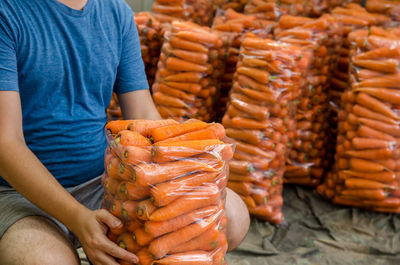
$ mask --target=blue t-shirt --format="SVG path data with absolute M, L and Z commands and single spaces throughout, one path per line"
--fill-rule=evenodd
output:
M 74 10 L 55 0 L 0 0 L 0 90 L 18 91 L 21 99 L 23 118 L 23 130 L 27 145 L 64 187 L 77 185 L 101 174 L 104 169 L 104 154 L 106 143 L 104 128 L 107 119 L 106 109 L 110 102 L 113 90 L 118 94 L 143 89 L 149 89 L 141 56 L 140 43 L 132 11 L 124 0 L 88 0 L 83 10 Z M 5 181 L 0 178 L 0 185 L 6 185 Z

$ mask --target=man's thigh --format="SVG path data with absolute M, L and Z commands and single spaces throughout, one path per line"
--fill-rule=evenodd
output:
M 64 265 L 76 265 L 80 264 L 79 258 L 75 249 L 63 231 L 54 222 L 47 218 L 42 216 L 28 216 L 19 220 L 10 226 L 4 234 L 0 242 L 0 264 L 5 265 L 51 265 L 55 264 Z

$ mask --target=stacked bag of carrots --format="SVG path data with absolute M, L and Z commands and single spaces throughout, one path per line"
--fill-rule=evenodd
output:
M 214 8 L 213 1 L 209 0 L 155 0 L 152 6 L 152 10 L 156 18 L 163 22 L 171 22 L 176 19 L 186 20 L 191 21 L 200 25 L 206 26 L 210 26 L 212 21 Z
M 108 121 L 118 120 L 122 119 L 122 114 L 117 95 L 114 93 L 113 93 L 109 107 L 107 109 L 107 115 Z
M 318 192 L 333 200 L 334 203 L 365 208 L 376 211 L 400 213 L 400 179 L 398 173 L 400 169 L 400 150 L 399 146 L 400 128 L 400 30 L 396 29 L 385 29 L 378 27 L 372 27 L 367 30 L 360 30 L 350 33 L 349 38 L 352 44 L 350 55 L 350 84 L 347 90 L 342 94 L 342 107 L 339 113 L 339 131 L 337 142 L 335 158 L 336 164 L 333 172 L 327 176 L 325 183 L 318 188 Z
M 275 31 L 275 38 L 283 42 L 300 46 L 306 49 L 312 50 L 313 56 L 310 67 L 310 71 L 306 79 L 308 83 L 304 88 L 297 108 L 296 116 L 297 126 L 292 148 L 287 165 L 285 175 L 285 181 L 288 183 L 312 186 L 317 186 L 320 182 L 331 162 L 334 146 L 331 142 L 329 115 L 330 117 L 329 102 L 327 95 L 330 77 L 331 72 L 335 66 L 335 55 L 340 48 L 341 34 L 341 28 L 339 23 L 330 15 L 324 15 L 318 19 L 285 15 L 281 17 Z
M 219 9 L 218 10 L 212 26 L 213 30 L 217 31 L 225 35 L 229 38 L 229 43 L 230 43 L 225 64 L 225 71 L 221 78 L 219 97 L 216 106 L 217 116 L 217 120 L 220 120 L 226 111 L 226 107 L 229 97 L 229 93 L 232 87 L 233 75 L 236 70 L 236 65 L 238 61 L 239 53 L 242 40 L 245 34 L 250 32 L 254 33 L 258 36 L 266 38 L 272 38 L 272 28 L 275 22 L 258 19 L 254 16 L 241 14 L 230 8 L 226 10 Z
M 327 0 L 249 0 L 247 4 L 244 9 L 244 13 L 247 14 L 253 15 L 260 19 L 264 19 L 269 20 L 278 21 L 282 15 L 307 16 L 319 16 L 326 12 L 329 6 Z
M 162 24 L 149 12 L 142 12 L 134 14 L 134 18 L 138 31 L 140 39 L 142 57 L 145 67 L 147 77 L 150 87 L 153 83 L 157 69 L 157 65 L 160 52 L 163 41 L 163 35 Z
M 223 73 L 224 65 L 223 60 L 226 48 L 224 42 L 220 36 L 207 27 L 202 27 L 190 22 L 177 21 L 173 21 L 170 29 L 167 30 L 164 36 L 165 38 L 160 57 L 156 76 L 156 80 L 152 87 L 154 101 L 158 110 L 163 118 L 170 118 L 181 121 L 191 118 L 195 118 L 204 121 L 208 121 L 212 120 L 215 114 L 213 110 L 213 105 L 218 92 L 219 85 L 219 78 Z
M 382 14 L 387 16 L 391 18 L 392 20 L 396 21 L 400 21 L 400 1 L 398 0 L 367 0 L 366 4 L 366 8 L 369 12 Z
M 332 102 L 338 107 L 340 104 L 341 95 L 347 87 L 347 83 L 349 76 L 348 72 L 349 64 L 350 42 L 347 37 L 353 30 L 366 28 L 373 25 L 381 24 L 385 22 L 390 22 L 389 18 L 385 16 L 382 16 L 369 13 L 364 8 L 357 4 L 348 4 L 346 8 L 338 7 L 332 10 L 332 14 L 343 26 L 343 40 L 339 55 L 340 57 L 338 62 L 337 69 L 334 70 L 331 82 L 331 87 L 329 92 Z
M 226 129 L 226 135 L 235 140 L 236 148 L 233 160 L 229 161 L 230 173 L 228 187 L 240 195 L 248 207 L 250 213 L 257 218 L 279 224 L 283 218 L 281 207 L 283 203 L 282 194 L 283 175 L 285 168 L 285 159 L 287 155 L 290 138 L 294 136 L 295 124 L 295 102 L 300 93 L 301 74 L 306 67 L 309 57 L 302 52 L 301 48 L 254 36 L 248 36 L 243 41 L 236 73 L 227 111 L 223 118 L 223 124 Z
M 222 125 L 213 123 L 209 124 L 196 120 L 189 120 L 184 123 L 179 123 L 173 120 L 160 120 L 156 121 L 142 120 L 122 120 L 110 122 L 106 125 L 109 147 L 107 148 L 105 162 L 106 172 L 103 182 L 105 190 L 103 207 L 122 220 L 124 225 L 122 228 L 109 230 L 108 237 L 123 248 L 137 255 L 141 265 L 166 264 L 203 264 L 216 265 L 224 264 L 224 256 L 227 250 L 226 228 L 227 222 L 224 206 L 228 169 L 227 161 L 232 157 L 232 145 L 221 141 L 225 136 L 225 131 Z

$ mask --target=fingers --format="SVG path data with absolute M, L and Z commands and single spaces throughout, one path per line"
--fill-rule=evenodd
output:
M 108 254 L 116 258 L 133 263 L 135 263 L 139 262 L 137 256 L 130 252 L 120 247 L 111 241 L 107 239 L 102 247 L 103 250 Z
M 97 217 L 101 223 L 103 223 L 107 225 L 108 227 L 116 229 L 122 226 L 122 222 L 116 217 L 107 211 L 103 209 L 97 211 Z
M 100 253 L 99 255 L 94 258 L 89 258 L 91 262 L 95 265 L 119 265 L 119 263 L 117 262 L 111 257 L 103 253 Z

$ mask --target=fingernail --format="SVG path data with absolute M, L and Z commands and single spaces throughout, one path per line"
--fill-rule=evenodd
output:
M 115 221 L 113 224 L 114 227 L 118 227 L 122 225 L 123 224 L 119 221 Z

